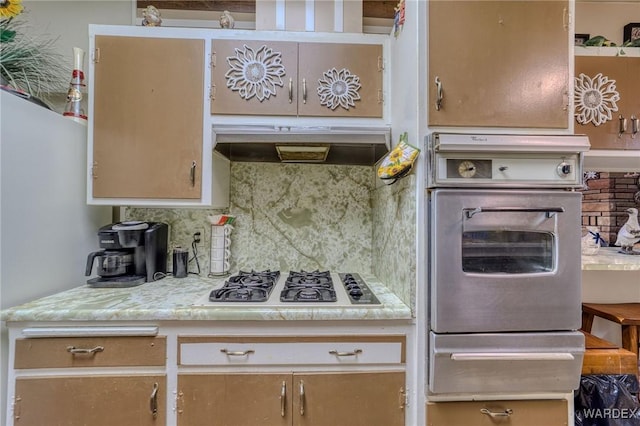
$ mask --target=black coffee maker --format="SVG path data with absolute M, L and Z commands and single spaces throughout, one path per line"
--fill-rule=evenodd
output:
M 167 262 L 168 232 L 168 224 L 157 222 L 128 221 L 115 223 L 101 227 L 98 232 L 99 245 L 103 250 L 88 254 L 85 276 L 91 276 L 94 262 L 97 263 L 97 273 L 99 277 L 90 279 L 86 282 L 92 287 L 131 287 L 162 278 L 166 274 Z

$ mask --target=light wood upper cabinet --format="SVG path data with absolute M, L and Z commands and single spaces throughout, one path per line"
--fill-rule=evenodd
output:
M 213 57 L 211 107 L 212 114 L 301 116 L 333 117 L 367 117 L 380 118 L 383 114 L 382 75 L 383 71 L 382 44 L 362 44 L 266 41 L 212 40 L 212 53 Z
M 93 104 L 92 129 L 90 133 L 91 154 L 89 176 L 93 199 L 162 199 L 199 200 L 202 192 L 203 150 L 204 60 L 204 40 L 192 39 L 116 36 L 112 35 L 96 35 L 93 83 L 89 90 Z
M 567 1 L 430 1 L 429 6 L 429 70 L 428 81 L 429 93 L 428 122 L 430 126 L 567 128 L 569 124 L 569 49 L 568 30 L 569 18 Z M 436 79 L 441 83 L 439 91 Z M 441 100 L 437 108 L 439 93 Z
M 609 113 L 612 118 L 599 120 L 591 114 L 592 119 L 584 124 L 576 121 L 574 129 L 575 134 L 586 134 L 589 138 L 592 149 L 635 150 L 640 150 L 640 133 L 633 134 L 633 127 L 632 118 L 640 119 L 640 56 L 632 57 L 624 55 L 620 56 L 575 56 L 576 94 L 576 114 L 583 110 L 579 104 L 589 102 L 590 90 L 596 96 L 591 98 L 600 101 L 600 108 L 595 109 L 596 116 Z M 626 132 L 620 133 L 620 117 L 627 120 Z M 624 48 L 630 52 L 634 48 Z M 615 98 L 613 92 L 618 93 Z M 637 127 L 635 132 L 640 132 Z M 598 122 L 597 126 L 594 121 Z
M 381 45 L 334 44 L 324 43 L 300 43 L 299 48 L 299 70 L 298 93 L 298 106 L 299 116 L 382 117 L 383 94 L 382 89 L 382 75 L 383 69 Z
M 212 114 L 267 115 L 297 115 L 297 104 L 293 95 L 297 82 L 297 58 L 298 46 L 297 42 L 260 41 L 212 40 L 212 56 L 213 54 L 211 108 Z

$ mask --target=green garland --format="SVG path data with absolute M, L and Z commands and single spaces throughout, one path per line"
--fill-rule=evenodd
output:
M 51 39 L 41 36 L 32 37 L 26 35 L 21 31 L 25 22 L 18 22 L 10 18 L 0 23 L 0 76 L 3 84 L 7 84 L 16 89 L 38 98 L 45 98 L 52 93 L 66 92 L 71 73 L 71 68 L 63 56 L 55 52 L 54 46 L 57 39 Z

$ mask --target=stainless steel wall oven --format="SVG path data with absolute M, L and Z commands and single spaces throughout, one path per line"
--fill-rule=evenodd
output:
M 433 394 L 496 393 L 568 392 L 578 387 L 584 348 L 584 336 L 580 333 L 581 281 L 580 239 L 581 235 L 581 194 L 571 190 L 582 185 L 582 155 L 590 146 L 585 136 L 485 135 L 435 133 L 430 136 L 428 149 L 429 255 L 429 392 Z

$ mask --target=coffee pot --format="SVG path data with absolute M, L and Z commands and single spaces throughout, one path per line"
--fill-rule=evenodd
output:
M 99 276 L 106 277 L 110 277 L 134 273 L 134 267 L 133 254 L 127 251 L 111 250 L 101 250 L 89 254 L 87 260 L 87 267 L 86 274 L 87 276 L 91 275 L 91 272 L 95 259 L 97 259 L 96 271 Z
M 96 263 L 96 272 L 99 277 L 90 279 L 86 282 L 93 287 L 129 287 L 156 280 L 165 276 L 166 272 L 168 236 L 168 227 L 165 223 L 153 222 L 129 221 L 115 223 L 101 227 L 98 232 L 99 244 L 102 250 L 90 253 L 87 258 L 85 275 L 90 276 Z

